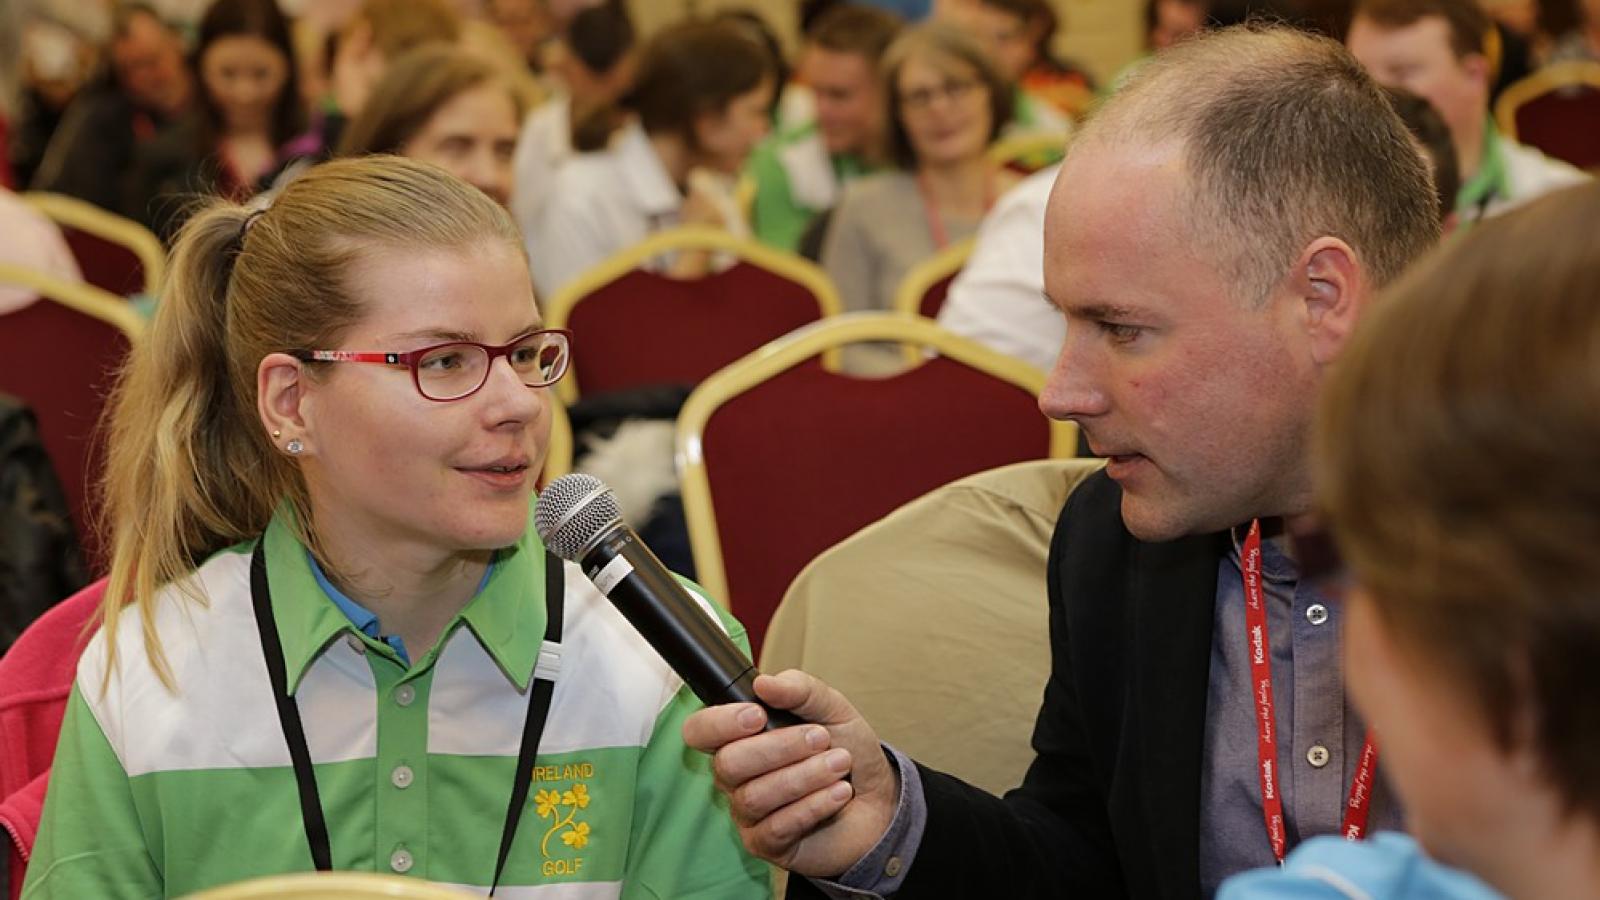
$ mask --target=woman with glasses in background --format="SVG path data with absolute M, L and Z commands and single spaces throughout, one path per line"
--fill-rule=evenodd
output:
M 530 525 L 530 508 L 550 429 L 548 388 L 568 369 L 568 335 L 541 327 L 519 233 L 502 206 L 439 169 L 397 156 L 331 161 L 308 171 L 262 211 L 218 201 L 189 220 L 174 246 L 168 293 L 114 395 L 104 511 L 113 554 L 100 631 L 84 653 L 65 717 L 26 897 L 169 897 L 245 878 L 317 868 L 389 872 L 486 890 L 496 883 L 555 897 L 765 898 L 767 868 L 746 855 L 713 789 L 708 757 L 684 752 L 679 724 L 698 702 L 578 570 L 546 553 Z
M 882 68 L 888 102 L 889 154 L 899 168 L 852 181 L 832 215 L 820 260 L 838 287 L 847 310 L 888 310 L 900 281 L 913 266 L 974 233 L 991 204 L 1017 177 L 989 162 L 988 149 L 1011 116 L 1012 93 L 978 44 L 964 33 L 947 24 L 933 23 L 912 28 L 895 41 L 885 53 Z

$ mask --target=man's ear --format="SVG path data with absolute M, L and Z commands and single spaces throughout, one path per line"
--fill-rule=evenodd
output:
M 1336 359 L 1352 332 L 1370 294 L 1367 276 L 1354 250 L 1340 238 L 1324 236 L 1312 241 L 1305 247 L 1296 263 L 1293 279 L 1295 294 L 1304 305 L 1304 321 L 1313 360 L 1319 365 L 1328 365 Z
M 263 358 L 258 367 L 257 378 L 258 415 L 271 443 L 281 452 L 297 452 L 302 456 L 312 448 L 306 416 L 306 374 L 301 362 L 284 353 L 272 353 Z M 300 451 L 287 450 L 290 441 L 296 441 Z

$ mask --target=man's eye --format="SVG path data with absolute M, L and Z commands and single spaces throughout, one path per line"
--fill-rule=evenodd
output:
M 1115 343 L 1128 343 L 1136 339 L 1143 331 L 1143 327 L 1102 321 L 1097 323 L 1098 327 Z

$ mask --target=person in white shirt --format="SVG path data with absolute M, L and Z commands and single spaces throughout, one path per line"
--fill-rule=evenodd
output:
M 539 214 L 551 190 L 556 170 L 574 155 L 572 131 L 575 118 L 582 122 L 590 111 L 611 105 L 631 86 L 637 62 L 634 30 L 625 10 L 610 4 L 580 11 L 546 53 L 548 74 L 557 82 L 557 91 L 552 98 L 529 113 L 523 124 L 513 159 L 515 182 L 511 203 L 512 212 L 525 236 L 534 234 Z
M 728 23 L 687 22 L 659 32 L 642 51 L 635 87 L 612 109 L 600 110 L 593 118 L 616 123 L 606 146 L 578 145 L 579 155 L 561 168 L 527 246 L 539 295 L 547 297 L 579 274 L 657 230 L 688 224 L 726 226 L 743 222 L 731 197 L 731 182 L 768 129 L 775 67 L 768 52 Z M 706 269 L 704 255 L 682 254 L 671 265 L 672 274 L 688 276 Z M 586 138 L 590 123 L 581 121 L 574 132 Z
M 1483 43 L 1492 23 L 1475 0 L 1364 0 L 1356 4 L 1346 43 L 1351 53 L 1383 86 L 1404 88 L 1430 101 L 1450 128 L 1462 178 L 1455 205 L 1458 220 L 1465 225 L 1505 211 L 1545 193 L 1581 182 L 1587 177 L 1579 170 L 1500 134 L 1489 114 L 1489 93 L 1494 70 Z
M 1043 225 L 1048 198 L 1060 166 L 1053 166 L 1032 175 L 1004 194 L 981 224 L 972 253 L 951 286 L 936 320 L 945 328 L 1048 372 L 1065 338 L 1066 320 L 1043 296 Z

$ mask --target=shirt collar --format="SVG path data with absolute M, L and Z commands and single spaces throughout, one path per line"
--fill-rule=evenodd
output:
M 647 216 L 658 217 L 678 213 L 684 198 L 662 163 L 642 126 L 636 122 L 629 122 L 617 136 L 614 151 L 621 170 L 621 175 L 637 205 Z
M 1289 542 L 1280 520 L 1274 521 L 1263 520 L 1261 555 L 1262 576 L 1270 583 L 1293 584 L 1299 580 L 1299 568 L 1289 550 Z M 1244 541 L 1249 531 L 1249 523 L 1244 523 L 1229 530 L 1230 539 L 1229 558 L 1236 569 L 1241 568 Z
M 546 613 L 544 598 L 545 551 L 535 531 L 530 526 L 516 545 L 500 550 L 488 576 L 473 599 L 443 631 L 447 637 L 463 621 L 505 675 L 519 690 L 529 685 L 544 636 Z M 272 592 L 272 606 L 281 639 L 291 694 L 295 692 L 303 675 L 337 636 L 358 629 L 355 617 L 346 614 L 320 585 L 304 547 L 296 540 L 284 519 L 291 514 L 280 510 L 269 525 L 263 539 Z M 435 652 L 431 649 L 421 664 L 430 666 Z M 354 604 L 375 622 L 376 616 Z

